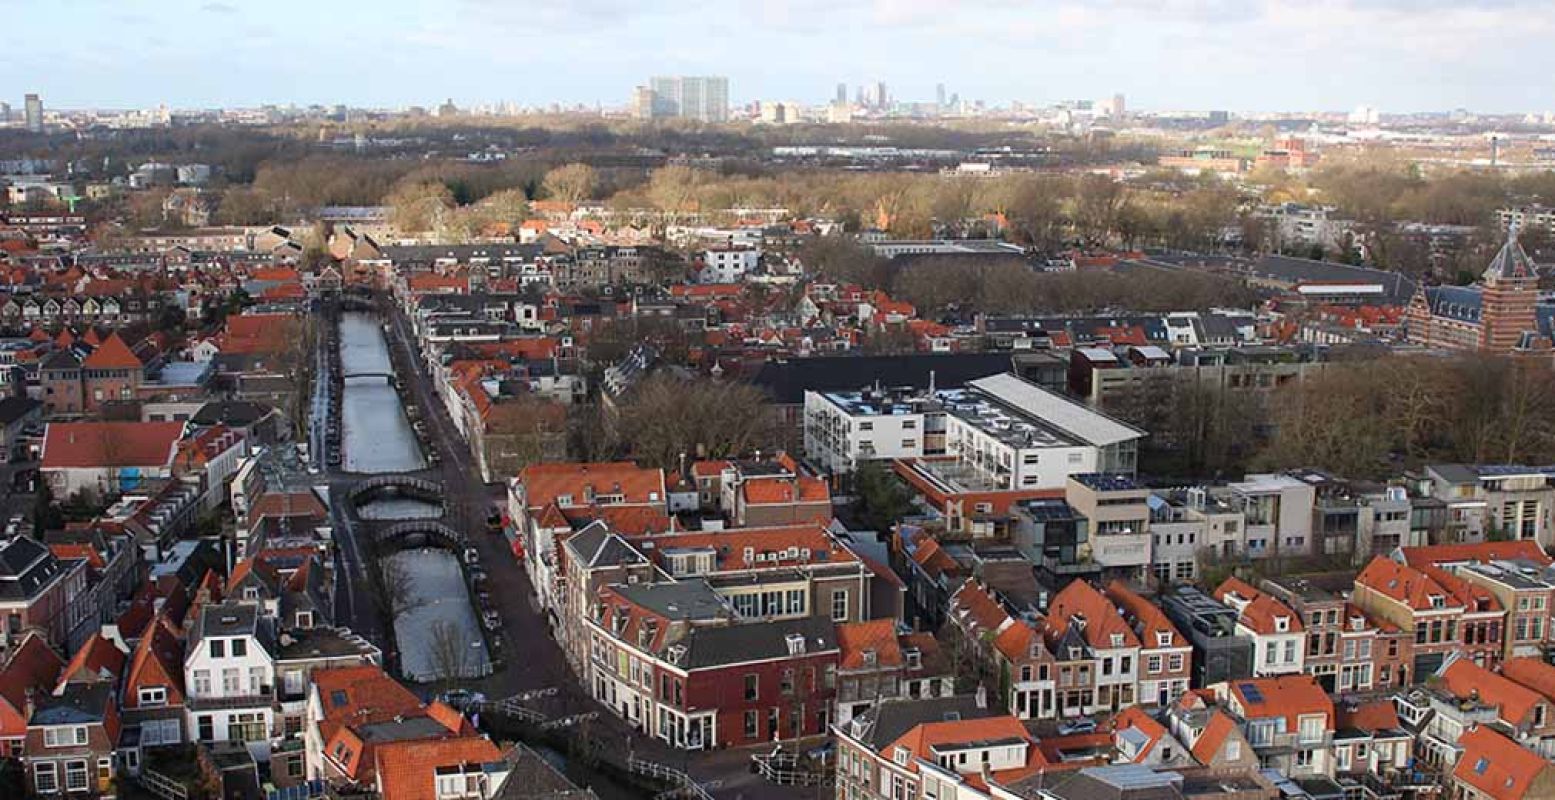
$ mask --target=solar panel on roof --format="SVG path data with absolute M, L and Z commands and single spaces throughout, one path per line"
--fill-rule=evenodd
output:
M 1260 689 L 1256 684 L 1248 683 L 1244 683 L 1240 685 L 1240 689 L 1244 697 L 1251 703 L 1261 704 L 1265 701 Z

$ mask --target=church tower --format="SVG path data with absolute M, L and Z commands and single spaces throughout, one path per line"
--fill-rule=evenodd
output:
M 1538 331 L 1535 315 L 1538 276 L 1534 264 L 1517 241 L 1517 227 L 1509 228 L 1508 240 L 1482 275 L 1482 294 L 1480 351 L 1505 355 L 1530 346 Z

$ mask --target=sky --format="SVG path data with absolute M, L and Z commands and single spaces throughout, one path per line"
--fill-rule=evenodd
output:
M 1555 111 L 1555 3 L 1548 0 L 817 0 L 40 0 L 0 0 L 6 46 L 0 48 L 0 98 L 19 108 L 23 93 L 37 91 L 55 108 L 198 107 L 325 103 L 372 107 L 483 103 L 627 105 L 633 88 L 655 74 L 728 75 L 733 105 L 764 99 L 824 103 L 841 83 L 886 82 L 894 98 L 931 101 L 939 82 L 965 99 L 1043 104 L 1124 94 L 1131 109 L 1348 110 L 1366 104 L 1391 112 L 1464 108 L 1480 112 Z

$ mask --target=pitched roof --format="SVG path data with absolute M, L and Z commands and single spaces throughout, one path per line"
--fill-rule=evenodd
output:
M 1047 625 L 1052 633 L 1050 639 L 1062 637 L 1077 622 L 1080 626 L 1080 632 L 1087 644 L 1094 648 L 1140 647 L 1140 640 L 1109 599 L 1084 579 L 1072 581 L 1053 597 L 1048 610 Z M 1112 643 L 1116 636 L 1120 644 Z
M 1521 724 L 1543 700 L 1540 694 L 1520 684 L 1486 669 L 1465 658 L 1456 658 L 1442 668 L 1438 672 L 1448 690 L 1460 698 L 1475 696 L 1486 705 L 1496 707 L 1498 715 L 1502 720 L 1513 726 Z
M 1548 767 L 1547 762 L 1537 754 L 1524 748 L 1487 726 L 1477 725 L 1460 735 L 1458 742 L 1462 754 L 1453 770 L 1453 777 L 1488 796 L 1503 800 L 1517 800 L 1525 796 L 1540 773 Z
M 483 737 L 466 736 L 457 738 L 387 743 L 376 747 L 376 768 L 381 800 L 436 800 L 435 771 L 438 767 L 488 763 L 501 759 L 503 754 L 495 744 Z
M 1229 577 L 1216 588 L 1212 595 L 1218 600 L 1239 610 L 1239 623 L 1258 634 L 1287 633 L 1300 632 L 1304 630 L 1300 617 L 1285 604 L 1235 577 Z M 1285 630 L 1281 631 L 1276 623 L 1283 617 L 1285 621 Z
M 1224 743 L 1236 730 L 1236 723 L 1228 714 L 1218 708 L 1212 708 L 1202 732 L 1191 746 L 1191 753 L 1200 763 L 1209 765 L 1220 752 Z
M 1319 713 L 1324 714 L 1327 728 L 1332 731 L 1336 717 L 1334 703 L 1313 675 L 1299 674 L 1233 680 L 1228 683 L 1229 692 L 1237 698 L 1247 719 L 1283 717 L 1287 720 L 1287 730 L 1297 730 L 1301 716 Z
M 864 656 L 867 651 L 875 652 L 875 667 L 897 667 L 904 662 L 896 634 L 894 619 L 880 619 L 866 621 L 838 624 L 836 628 L 836 635 L 841 654 L 839 668 L 845 671 L 867 667 Z
M 662 562 L 666 555 L 678 549 L 712 548 L 715 552 L 714 571 L 727 572 L 760 569 L 792 568 L 799 563 L 834 564 L 859 563 L 853 553 L 835 539 L 821 523 L 810 523 L 798 525 L 734 529 L 712 532 L 688 532 L 661 534 L 649 537 L 654 544 L 650 557 Z
M 23 639 L 4 666 L 0 668 L 0 697 L 19 712 L 25 708 L 27 691 L 47 693 L 54 687 L 65 664 L 63 660 L 47 643 L 42 635 L 33 633 Z
M 1526 559 L 1542 565 L 1548 565 L 1555 562 L 1535 540 L 1519 540 L 1517 541 L 1470 543 L 1466 544 L 1449 544 L 1400 548 L 1405 563 L 1417 569 L 1423 566 L 1477 562 L 1486 562 L 1510 559 Z
M 1419 570 L 1378 555 L 1357 576 L 1354 583 L 1367 587 L 1416 610 L 1431 610 L 1436 607 L 1432 601 L 1432 597 L 1441 597 L 1443 602 L 1449 602 L 1452 596 L 1448 589 Z
M 94 633 L 77 651 L 60 676 L 60 685 L 78 680 L 96 680 L 107 679 L 117 685 L 118 679 L 123 675 L 127 658 L 125 653 L 115 644 L 98 633 Z
M 535 464 L 525 467 L 519 475 L 529 507 L 538 508 L 564 497 L 571 497 L 571 504 L 588 505 L 591 501 L 586 497 L 590 488 L 596 495 L 619 494 L 623 496 L 622 504 L 666 503 L 663 470 L 642 468 L 630 462 L 602 462 L 598 463 L 553 463 Z
M 185 426 L 183 422 L 55 422 L 47 425 L 42 456 L 42 469 L 125 467 L 162 468 L 171 464 Z
M 139 704 L 137 688 L 159 686 L 168 687 L 167 705 L 174 706 L 182 704 L 184 692 L 184 645 L 174 629 L 174 624 L 164 615 L 159 615 L 152 622 L 149 629 L 142 635 L 137 643 L 125 682 L 125 695 L 123 702 L 128 708 Z
M 1144 739 L 1143 746 L 1139 747 L 1132 760 L 1136 763 L 1142 763 L 1159 742 L 1167 735 L 1167 730 L 1163 725 L 1138 706 L 1130 706 L 1119 713 L 1113 720 L 1114 730 L 1114 737 L 1127 730 L 1137 731 Z
M 1486 281 L 1498 279 L 1536 279 L 1539 274 L 1536 266 L 1517 240 L 1516 228 L 1508 230 L 1508 238 L 1482 274 L 1482 279 Z
M 1336 730 L 1350 729 L 1370 732 L 1395 729 L 1400 727 L 1395 705 L 1389 697 L 1352 706 L 1342 706 L 1337 708 Z
M 89 369 L 137 369 L 144 366 L 141 361 L 115 331 L 84 360 L 83 366 Z
M 1535 657 L 1517 657 L 1505 661 L 1501 666 L 1501 674 L 1511 680 L 1542 695 L 1551 702 L 1555 702 L 1555 667 Z
M 1189 647 L 1187 641 L 1158 605 L 1134 591 L 1121 581 L 1115 580 L 1104 589 L 1106 596 L 1130 617 L 1141 640 L 1141 646 L 1148 649 L 1164 646 L 1176 648 Z M 1160 634 L 1168 634 L 1167 645 L 1158 644 Z

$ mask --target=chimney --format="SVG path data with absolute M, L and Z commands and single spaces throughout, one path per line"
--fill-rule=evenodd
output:
M 988 706 L 987 690 L 985 685 L 979 684 L 976 691 L 976 706 L 980 709 L 986 709 Z

